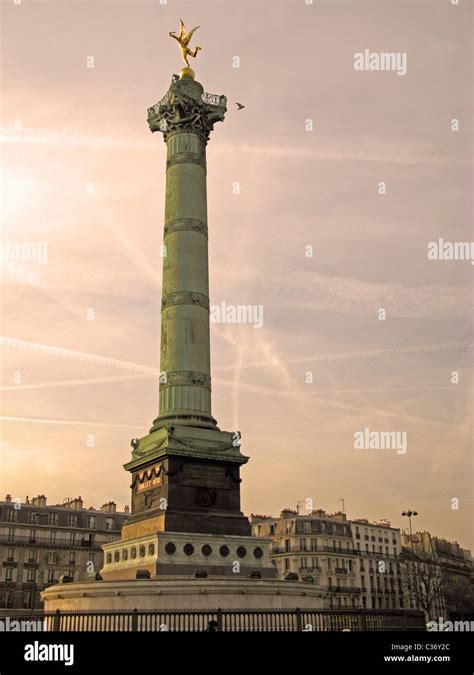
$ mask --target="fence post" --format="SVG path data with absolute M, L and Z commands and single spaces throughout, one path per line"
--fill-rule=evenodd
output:
M 60 631 L 60 609 L 58 608 L 55 613 L 54 617 L 53 618 L 53 625 L 52 630 L 58 632 Z
M 220 633 L 222 631 L 223 625 L 223 616 L 222 609 L 220 608 L 218 608 L 216 614 L 217 622 L 218 626 L 217 629 Z
M 405 610 L 403 608 L 402 613 L 402 631 L 406 632 L 408 630 L 407 627 L 407 619 Z
M 366 631 L 366 615 L 364 611 L 365 610 L 359 610 L 358 615 L 358 627 L 359 631 L 364 632 Z
M 298 606 L 295 610 L 297 629 L 298 632 L 303 632 L 303 619 L 301 611 L 299 607 Z
M 131 631 L 136 632 L 138 631 L 138 611 L 135 607 L 132 611 L 131 630 Z

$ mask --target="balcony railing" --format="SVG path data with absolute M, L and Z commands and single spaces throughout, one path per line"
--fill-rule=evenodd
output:
M 290 547 L 289 551 L 285 547 L 278 546 L 271 548 L 270 554 L 290 554 L 294 553 L 309 554 L 316 554 L 324 552 L 330 553 L 341 556 L 354 556 L 376 558 L 387 559 L 387 558 L 395 560 L 400 558 L 397 554 L 391 554 L 368 551 L 360 551 L 356 549 L 335 549 L 332 547 L 319 547 L 315 549 L 301 548 L 298 546 Z
M 363 589 L 359 587 L 335 586 L 322 586 L 321 589 L 328 592 L 332 593 L 359 594 L 363 592 Z
M 8 535 L 0 535 L 0 545 L 16 546 L 14 545 L 29 547 L 53 548 L 70 549 L 74 549 L 81 550 L 85 548 L 100 551 L 101 549 L 101 545 L 108 542 L 91 542 L 88 540 L 80 540 L 73 543 L 62 540 L 51 540 L 47 538 L 40 537 L 32 538 L 28 536 L 16 535 L 13 538 Z
M 215 106 L 226 107 L 227 101 L 227 97 L 224 95 L 220 95 L 203 92 L 201 99 L 205 104 Z M 171 98 L 172 94 L 170 89 L 156 104 L 147 109 L 148 115 L 148 119 L 152 118 L 159 113 L 162 106 L 167 106 Z

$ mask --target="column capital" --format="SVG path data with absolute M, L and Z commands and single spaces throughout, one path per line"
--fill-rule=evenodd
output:
M 223 121 L 227 110 L 226 105 L 227 101 L 226 96 L 206 93 L 200 83 L 188 78 L 174 79 L 178 76 L 173 76 L 173 80 L 167 93 L 158 103 L 148 109 L 148 121 L 151 132 L 160 131 L 163 135 L 165 142 L 172 135 L 176 133 L 194 133 L 199 135 L 206 143 L 216 122 Z

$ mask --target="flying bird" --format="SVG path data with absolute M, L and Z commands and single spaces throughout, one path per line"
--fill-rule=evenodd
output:
M 244 109 L 246 107 L 240 103 L 236 102 L 236 103 L 238 110 Z

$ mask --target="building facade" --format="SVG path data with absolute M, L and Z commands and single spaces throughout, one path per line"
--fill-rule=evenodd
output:
M 362 608 L 371 609 L 398 609 L 406 607 L 406 599 L 404 595 L 401 555 L 401 537 L 400 530 L 391 526 L 388 521 L 371 522 L 366 519 L 362 518 L 350 521 L 353 539 L 354 547 L 358 557 L 358 568 L 361 591 Z
M 371 523 L 365 519 L 349 521 L 344 513 L 329 514 L 320 508 L 304 516 L 290 509 L 284 509 L 278 518 L 267 516 L 252 516 L 252 535 L 271 539 L 271 557 L 280 579 L 295 580 L 316 585 L 321 591 L 324 608 L 399 609 L 405 607 L 400 560 L 401 547 L 399 530 L 391 527 L 389 522 Z
M 462 548 L 457 542 L 452 542 L 433 536 L 426 531 L 411 534 L 402 533 L 403 555 L 405 562 L 406 591 L 410 607 L 423 610 L 431 621 L 440 617 L 474 615 L 474 591 L 472 557 L 470 551 Z
M 0 608 L 32 609 L 41 607 L 40 593 L 44 588 L 57 582 L 63 574 L 76 581 L 94 578 L 103 563 L 103 554 L 101 545 L 119 538 L 122 525 L 129 515 L 127 510 L 118 514 L 114 501 L 104 504 L 100 509 L 84 508 L 82 497 L 66 500 L 62 504 L 48 505 L 44 494 L 21 503 L 7 495 L 4 501 L 0 501 L 0 559 L 1 563 L 0 592 Z

